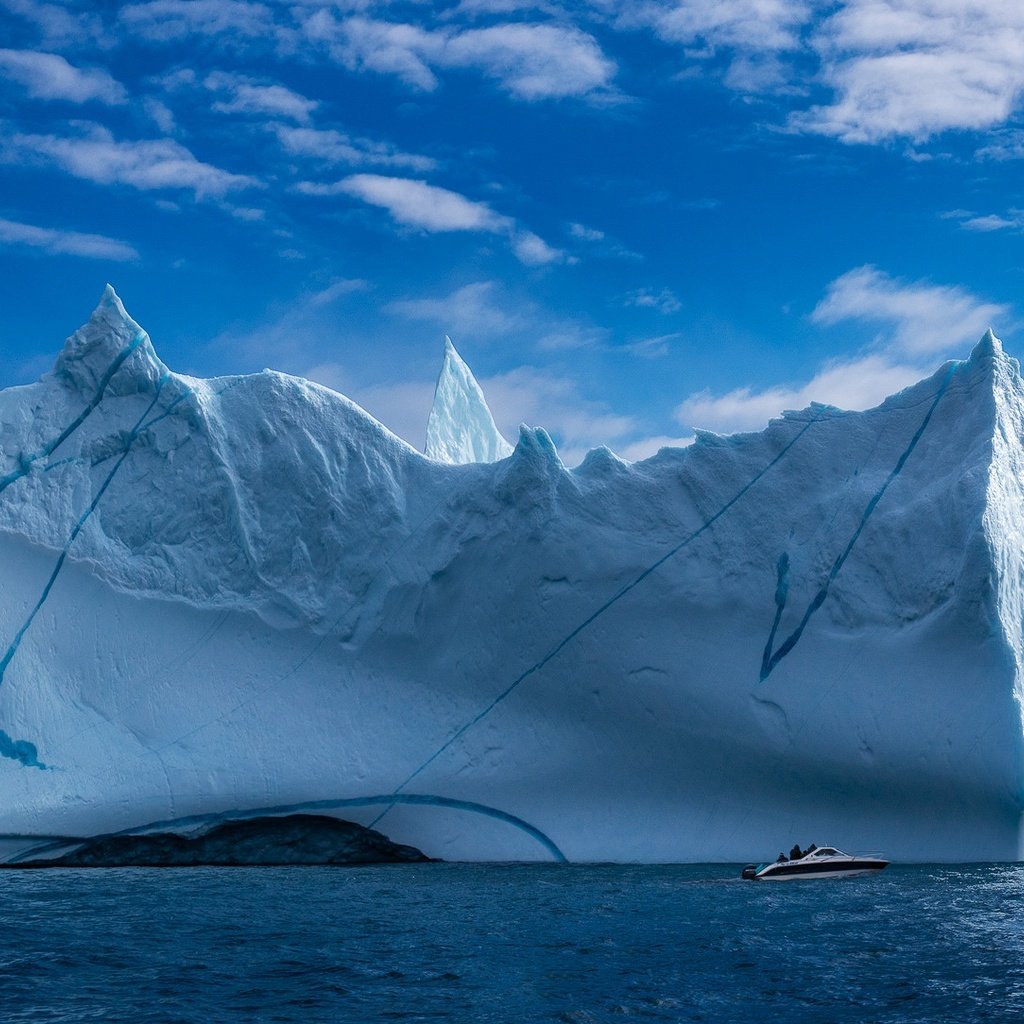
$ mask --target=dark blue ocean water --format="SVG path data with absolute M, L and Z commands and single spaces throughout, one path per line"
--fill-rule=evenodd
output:
M 648 1021 L 909 1022 L 1024 1021 L 1024 866 L 892 867 L 879 877 L 770 885 L 740 882 L 737 867 L 485 866 L 441 864 L 343 869 L 299 868 L 0 872 L 0 1021 L 105 1021 L 150 1022 L 350 1021 L 561 1022 Z

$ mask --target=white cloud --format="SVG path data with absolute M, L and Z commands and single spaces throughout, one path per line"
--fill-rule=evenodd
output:
M 292 155 L 310 157 L 331 164 L 370 165 L 389 167 L 403 167 L 422 172 L 434 169 L 438 163 L 433 158 L 403 152 L 386 143 L 350 136 L 336 130 L 278 124 L 271 127 L 283 148 Z
M 695 438 L 693 434 L 684 436 L 660 435 L 643 438 L 623 445 L 615 449 L 617 454 L 629 461 L 638 461 L 651 457 L 663 448 L 682 448 L 690 445 L 694 442 Z
M 635 355 L 648 359 L 660 358 L 668 354 L 672 343 L 683 335 L 679 332 L 673 332 L 668 334 L 641 339 L 630 343 L 624 346 L 625 350 Z
M 990 325 L 1006 321 L 1011 314 L 1008 306 L 985 301 L 957 286 L 938 286 L 925 282 L 905 282 L 891 277 L 871 265 L 866 265 L 850 271 L 831 283 L 825 297 L 812 312 L 812 321 L 830 326 L 850 319 L 888 327 L 888 343 L 902 353 L 917 355 L 946 351 L 977 340 Z
M 519 231 L 513 237 L 512 246 L 514 254 L 526 266 L 537 266 L 564 261 L 565 253 L 550 246 L 534 233 L 527 231 Z
M 659 291 L 649 288 L 643 288 L 630 293 L 625 297 L 624 305 L 646 309 L 651 309 L 668 316 L 682 309 L 682 304 L 676 295 L 668 288 L 663 288 Z
M 99 68 L 79 68 L 72 65 L 63 57 L 56 54 L 24 50 L 0 49 L 0 70 L 7 79 L 17 82 L 34 98 L 45 100 L 65 100 L 79 104 L 94 101 L 110 105 L 125 104 L 128 98 L 124 87 L 107 72 Z
M 616 70 L 615 64 L 606 57 L 594 38 L 577 29 L 557 25 L 517 23 L 470 30 L 452 35 L 442 53 L 440 61 L 447 66 L 479 69 L 517 98 L 529 100 L 587 95 L 608 88 Z
M 362 386 L 349 382 L 334 368 L 329 366 L 314 368 L 325 379 L 315 378 L 320 382 L 339 390 L 330 380 L 337 373 L 342 384 L 348 389 L 345 394 L 392 432 L 405 440 L 419 451 L 423 451 L 427 421 L 432 403 L 436 382 L 434 378 L 417 381 L 406 381 L 374 386 Z M 443 349 L 439 342 L 438 349 L 438 369 L 441 364 Z
M 605 237 L 605 233 L 600 230 L 591 228 L 578 223 L 570 223 L 568 227 L 571 236 L 582 241 L 595 242 L 602 241 Z
M 792 123 L 795 128 L 834 136 L 845 142 L 877 142 L 900 135 L 919 141 L 948 129 L 985 129 L 1004 123 L 1017 107 L 1024 89 L 1024 6 L 1002 0 L 848 0 L 817 31 L 812 42 L 822 59 L 822 80 L 836 92 L 836 100 L 794 116 Z
M 617 440 L 627 444 L 629 436 L 636 432 L 637 425 L 632 417 L 617 414 L 602 403 L 588 399 L 580 394 L 577 383 L 570 377 L 533 367 L 522 366 L 510 371 L 481 380 L 481 385 L 499 430 L 513 443 L 518 437 L 518 425 L 524 422 L 547 430 L 555 440 L 562 460 L 568 465 L 577 465 L 589 450 L 604 443 L 614 448 Z
M 431 30 L 415 25 L 388 22 L 361 17 L 339 18 L 322 8 L 304 20 L 304 31 L 309 39 L 326 47 L 332 58 L 353 70 L 367 69 L 396 76 L 416 88 L 430 92 L 440 85 L 435 69 L 466 69 L 479 71 L 516 98 L 531 101 L 551 98 L 580 97 L 609 92 L 617 69 L 592 36 L 572 26 L 521 22 L 464 30 L 446 28 Z
M 512 303 L 497 301 L 498 286 L 492 281 L 483 281 L 466 285 L 441 298 L 428 298 L 397 300 L 384 307 L 384 311 L 407 319 L 427 322 L 436 326 L 439 332 L 478 340 L 504 336 L 524 326 L 524 319 L 521 314 L 508 311 Z
M 127 243 L 109 237 L 93 234 L 51 229 L 0 219 L 0 244 L 29 246 L 51 254 L 70 255 L 123 262 L 136 259 L 139 255 L 136 249 Z
M 1018 231 L 1024 229 L 1024 210 L 1011 208 L 1005 216 L 997 214 L 979 215 L 965 214 L 961 211 L 961 227 L 974 232 L 987 233 L 1004 230 L 1011 230 Z
M 173 112 L 163 101 L 150 96 L 142 99 L 143 109 L 160 131 L 166 135 L 173 133 L 177 127 Z
M 289 118 L 300 123 L 308 123 L 311 113 L 321 104 L 316 100 L 311 100 L 279 84 L 262 82 L 243 75 L 215 72 L 208 75 L 203 82 L 204 87 L 211 92 L 226 94 L 226 98 L 213 103 L 212 109 L 220 113 L 282 117 Z
M 141 190 L 178 189 L 192 191 L 197 198 L 222 197 L 230 191 L 261 186 L 257 180 L 249 176 L 234 174 L 198 160 L 187 148 L 172 140 L 117 141 L 106 128 L 96 124 L 82 126 L 86 131 L 80 136 L 41 135 L 16 133 L 0 143 L 0 161 L 22 164 L 37 161 L 55 165 L 74 176 L 100 184 L 124 184 Z
M 94 12 L 75 10 L 63 5 L 27 0 L 1 0 L 6 9 L 34 25 L 41 35 L 43 45 L 48 49 L 88 43 L 110 45 L 111 41 L 100 17 Z
M 685 427 L 715 430 L 724 433 L 762 429 L 770 419 L 788 409 L 801 410 L 813 401 L 848 409 L 864 409 L 879 404 L 885 397 L 919 380 L 922 375 L 921 367 L 891 362 L 883 355 L 871 355 L 860 359 L 826 364 L 810 381 L 800 384 L 778 386 L 762 390 L 744 386 L 719 396 L 705 390 L 690 396 L 675 409 L 675 418 Z
M 336 182 L 327 184 L 300 182 L 295 188 L 306 195 L 327 196 L 347 194 L 386 211 L 397 224 L 431 233 L 468 231 L 505 235 L 509 237 L 513 252 L 522 263 L 529 266 L 543 265 L 564 259 L 564 253 L 549 246 L 534 233 L 517 227 L 514 219 L 496 212 L 486 203 L 469 199 L 459 193 L 430 184 L 423 180 L 392 177 L 373 174 L 356 174 Z
M 224 45 L 233 46 L 238 40 L 269 39 L 278 35 L 272 8 L 266 4 L 244 0 L 146 0 L 146 2 L 128 4 L 120 8 L 118 19 L 124 28 L 150 41 L 165 42 L 180 40 L 192 36 L 217 37 Z
M 675 409 L 676 419 L 684 425 L 726 432 L 761 429 L 769 419 L 788 409 L 803 409 L 813 401 L 848 409 L 862 409 L 876 406 L 887 396 L 919 380 L 933 370 L 935 357 L 975 343 L 992 322 L 1005 321 L 1011 314 L 1010 307 L 982 300 L 959 287 L 900 281 L 871 266 L 861 266 L 834 280 L 811 316 L 813 322 L 828 326 L 850 321 L 886 328 L 869 351 L 853 358 L 827 361 L 809 382 L 778 385 L 763 389 L 740 387 L 720 396 L 706 390 L 690 396 Z
M 703 44 L 712 49 L 722 47 L 761 53 L 794 50 L 800 45 L 800 30 L 810 17 L 815 6 L 814 0 L 669 0 L 655 0 L 624 7 L 621 18 L 627 24 L 647 24 L 663 40 L 692 46 Z
M 370 174 L 356 174 L 338 183 L 338 189 L 371 204 L 385 209 L 398 224 L 430 232 L 469 231 L 502 232 L 510 229 L 513 223 L 511 219 L 495 213 L 487 204 L 470 200 L 458 193 L 429 184 L 421 180 L 389 177 Z
M 345 296 L 368 290 L 370 285 L 365 279 L 340 279 L 320 290 L 311 294 L 308 300 L 311 307 L 321 307 L 332 303 Z

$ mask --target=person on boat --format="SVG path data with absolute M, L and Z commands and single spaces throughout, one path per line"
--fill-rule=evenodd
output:
M 812 843 L 806 850 L 804 854 L 806 856 L 808 856 L 818 849 L 816 844 Z
M 789 859 L 792 860 L 798 860 L 802 858 L 805 854 L 801 850 L 798 843 L 794 845 L 790 852 Z
M 777 863 L 783 863 L 788 861 L 788 859 L 784 853 L 780 852 L 780 853 L 777 859 Z

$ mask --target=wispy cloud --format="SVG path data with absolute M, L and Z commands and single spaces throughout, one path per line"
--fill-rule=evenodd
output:
M 46 49 L 93 44 L 101 47 L 110 46 L 112 41 L 106 31 L 102 20 L 96 12 L 74 9 L 67 5 L 42 2 L 38 0 L 3 0 L 3 5 L 6 9 L 34 26 L 40 35 L 42 44 Z
M 430 232 L 472 231 L 501 232 L 510 230 L 514 224 L 512 219 L 495 213 L 486 203 L 473 201 L 456 192 L 429 184 L 422 180 L 399 178 L 370 174 L 357 174 L 349 177 L 331 187 L 387 211 L 396 223 Z
M 303 182 L 296 186 L 297 190 L 308 195 L 328 196 L 346 194 L 387 211 L 396 224 L 430 233 L 447 232 L 479 232 L 509 236 L 514 254 L 524 265 L 535 266 L 560 261 L 565 254 L 547 245 L 540 237 L 518 226 L 513 218 L 497 213 L 486 203 L 469 199 L 459 193 L 416 179 L 399 178 L 373 174 L 357 174 L 330 184 Z
M 81 104 L 92 101 L 110 105 L 125 104 L 128 98 L 126 89 L 102 68 L 80 68 L 73 65 L 60 55 L 27 50 L 0 49 L 0 70 L 6 78 L 21 85 L 32 98 L 46 100 L 63 100 Z
M 353 70 L 366 69 L 396 76 L 417 89 L 431 91 L 439 86 L 438 69 L 466 69 L 480 72 L 516 98 L 528 101 L 609 94 L 617 67 L 591 35 L 573 26 L 520 22 L 468 29 L 446 28 L 429 29 L 413 24 L 389 22 L 362 17 L 339 18 L 326 9 L 319 9 L 303 22 L 308 40 L 326 47 L 333 59 Z
M 626 306 L 653 310 L 664 315 L 669 315 L 677 312 L 682 309 L 682 303 L 669 287 L 658 290 L 651 288 L 643 288 L 629 293 L 623 301 Z
M 1009 306 L 986 301 L 957 286 L 938 286 L 926 281 L 906 282 L 890 276 L 868 264 L 854 269 L 833 281 L 811 316 L 812 321 L 826 327 L 852 321 L 880 331 L 869 348 L 858 355 L 826 361 L 809 381 L 765 388 L 743 387 L 718 395 L 706 390 L 691 395 L 674 410 L 680 424 L 727 432 L 757 429 L 786 409 L 802 409 L 813 401 L 849 409 L 872 408 L 890 394 L 912 384 L 934 368 L 933 361 L 939 354 L 952 354 L 977 341 L 989 326 L 1004 323 L 1013 315 Z
M 395 147 L 386 143 L 352 136 L 334 129 L 323 129 L 277 124 L 270 126 L 284 150 L 292 155 L 307 157 L 332 165 L 373 166 L 403 168 L 423 172 L 436 169 L 437 161 L 429 157 L 400 151 Z
M 618 442 L 627 445 L 639 427 L 633 417 L 616 413 L 603 403 L 583 396 L 574 378 L 554 371 L 521 365 L 510 371 L 486 378 L 480 382 L 497 425 L 503 434 L 513 442 L 518 436 L 518 426 L 522 423 L 543 427 L 555 438 L 562 460 L 569 466 L 578 464 L 589 450 L 603 444 L 615 447 Z
M 139 255 L 136 249 L 128 243 L 101 235 L 45 228 L 0 218 L 0 244 L 28 246 L 54 255 L 69 255 L 122 262 L 137 259 Z
M 985 301 L 957 286 L 942 286 L 920 281 L 908 282 L 893 278 L 870 264 L 851 270 L 831 283 L 825 296 L 810 316 L 813 321 L 827 326 L 851 320 L 880 325 L 885 329 L 886 343 L 904 353 L 914 355 L 948 351 L 962 345 L 976 341 L 990 325 L 1008 321 L 1011 314 L 1008 306 Z
M 987 233 L 1006 230 L 1015 231 L 1024 230 L 1024 210 L 1016 208 L 1011 208 L 1004 214 L 977 214 L 967 211 L 952 211 L 942 216 L 959 220 L 961 227 L 972 232 Z
M 412 320 L 422 321 L 435 325 L 440 333 L 448 333 L 454 336 L 483 340 L 507 335 L 525 325 L 521 313 L 511 312 L 512 304 L 499 298 L 499 285 L 493 281 L 482 281 L 466 285 L 445 296 L 424 298 L 396 300 L 384 307 L 384 312 Z
M 177 189 L 191 191 L 197 199 L 223 196 L 232 191 L 260 186 L 260 182 L 250 176 L 235 174 L 198 160 L 187 148 L 170 139 L 119 141 L 103 125 L 81 125 L 82 134 L 75 136 L 41 135 L 16 132 L 0 143 L 0 158 L 3 162 L 23 164 L 37 162 L 53 165 L 76 177 L 105 185 L 122 184 L 141 190 Z
M 212 104 L 212 109 L 220 113 L 278 117 L 288 118 L 303 124 L 308 123 L 312 112 L 321 104 L 316 100 L 310 100 L 280 84 L 261 81 L 243 75 L 221 72 L 215 72 L 206 76 L 203 82 L 205 89 L 225 96 Z
M 122 7 L 118 13 L 118 19 L 122 28 L 149 41 L 166 42 L 181 40 L 192 36 L 215 38 L 225 47 L 233 48 L 244 41 L 275 39 L 278 33 L 278 27 L 272 7 L 267 4 L 245 0 L 146 0 L 146 2 L 130 3 Z
M 864 409 L 876 405 L 889 395 L 917 381 L 923 375 L 919 366 L 894 362 L 881 355 L 872 355 L 859 359 L 827 363 L 809 382 L 759 389 L 748 387 L 738 388 L 719 396 L 705 390 L 690 396 L 675 409 L 675 417 L 682 426 L 709 429 L 725 433 L 763 428 L 769 420 L 788 409 L 799 410 L 814 402 L 850 409 Z

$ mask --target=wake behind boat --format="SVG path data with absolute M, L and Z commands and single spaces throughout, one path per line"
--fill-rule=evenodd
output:
M 876 857 L 849 855 L 831 847 L 814 848 L 799 857 L 786 858 L 782 855 L 776 862 L 759 865 L 748 865 L 742 869 L 741 877 L 750 880 L 787 880 L 846 877 L 882 871 L 890 862 Z

